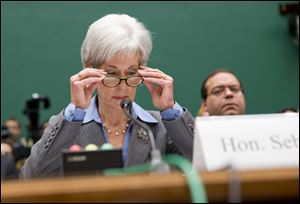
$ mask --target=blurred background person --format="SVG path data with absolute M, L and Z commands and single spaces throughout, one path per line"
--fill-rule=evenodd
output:
M 16 160 L 15 155 L 16 157 L 16 151 L 13 145 L 9 142 L 1 139 L 1 180 L 12 179 L 14 179 L 18 178 L 19 171 L 17 169 L 16 164 Z
M 32 145 L 32 140 L 24 135 L 22 135 L 22 129 L 20 121 L 16 118 L 12 117 L 6 120 L 5 121 L 5 126 L 9 129 L 12 141 L 16 144 L 20 144 L 19 143 L 26 147 L 31 147 Z
M 10 142 L 3 140 L 1 140 L 1 154 L 6 155 L 12 155 L 15 159 L 16 155 L 16 151 L 14 147 Z
M 10 118 L 5 121 L 5 126 L 9 129 L 10 133 L 11 139 L 14 143 L 20 143 L 21 141 L 21 136 L 22 138 L 21 131 L 21 125 L 18 119 L 17 119 L 13 117 Z
M 2 151 L 1 154 L 1 181 L 4 180 L 13 179 L 17 179 L 18 177 L 18 173 L 16 167 L 15 160 L 13 156 L 9 154 L 2 154 Z M 2 144 L 1 147 L 2 149 Z
M 31 145 L 28 141 L 31 141 L 22 136 L 21 125 L 18 119 L 11 117 L 13 118 L 6 119 L 4 128 L 7 128 L 7 134 L 3 134 L 3 136 L 0 141 L 5 141 L 11 143 L 13 146 L 15 150 L 15 160 L 17 164 L 17 168 L 20 169 L 23 164 L 24 164 L 26 159 L 29 157 L 30 153 Z

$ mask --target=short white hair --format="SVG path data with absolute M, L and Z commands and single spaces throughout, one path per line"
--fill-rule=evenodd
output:
M 88 65 L 99 67 L 113 58 L 117 54 L 123 54 L 136 55 L 139 57 L 139 61 L 140 65 L 146 65 L 147 62 L 152 49 L 152 42 L 151 33 L 146 29 L 144 25 L 135 18 L 124 14 L 110 14 L 101 18 L 90 25 L 85 38 L 82 45 L 81 50 L 81 60 L 84 67 Z

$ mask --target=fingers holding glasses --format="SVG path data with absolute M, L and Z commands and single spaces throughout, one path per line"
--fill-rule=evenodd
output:
M 88 87 L 91 83 L 98 82 L 100 78 L 101 80 L 106 76 L 106 72 L 103 70 L 90 68 L 86 68 L 84 69 L 78 73 L 74 75 L 70 78 L 70 81 L 71 85 L 75 85 L 76 84 L 80 86 L 82 85 L 83 86 Z
M 138 70 L 138 71 L 142 77 L 143 77 L 145 81 L 150 81 L 161 86 L 167 85 L 168 84 L 173 83 L 173 78 L 170 76 L 169 76 L 160 70 L 158 69 L 148 68 L 150 67 L 139 66 L 143 69 Z
M 144 83 L 150 92 L 152 97 L 153 103 L 154 106 L 161 110 L 165 110 L 165 109 L 173 107 L 174 103 L 173 94 L 173 78 L 158 69 L 155 69 L 147 67 L 141 66 L 141 69 L 137 71 L 141 74 L 140 75 L 144 78 Z
M 71 100 L 76 107 L 83 108 L 87 108 L 91 99 L 92 95 L 96 88 L 106 75 L 106 72 L 102 70 L 89 68 L 86 68 L 74 75 L 70 78 L 71 99 Z
M 76 81 L 80 81 L 86 78 L 91 77 L 103 77 L 101 76 L 108 74 L 102 69 L 86 68 L 84 69 L 75 75 L 74 74 L 71 78 Z

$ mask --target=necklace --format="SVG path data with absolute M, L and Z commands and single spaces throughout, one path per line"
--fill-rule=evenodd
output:
M 123 131 L 118 130 L 112 131 L 112 129 L 107 127 L 107 125 L 103 124 L 103 126 L 107 132 L 108 134 L 112 133 L 116 136 L 119 136 L 120 134 L 123 135 L 125 134 L 129 126 L 130 119 L 128 119 L 128 121 L 125 126 L 125 129 L 121 130 Z

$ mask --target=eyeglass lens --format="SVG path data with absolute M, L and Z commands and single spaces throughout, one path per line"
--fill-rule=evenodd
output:
M 103 82 L 104 85 L 110 87 L 115 87 L 117 86 L 122 82 L 120 81 L 125 80 L 127 85 L 133 87 L 139 86 L 143 82 L 143 78 L 139 76 L 133 76 L 125 78 L 121 78 L 113 76 L 108 76 L 104 78 L 102 82 Z

